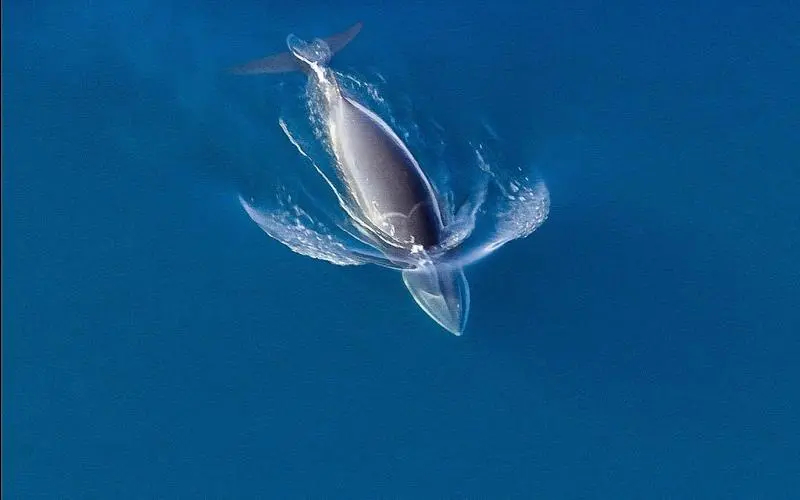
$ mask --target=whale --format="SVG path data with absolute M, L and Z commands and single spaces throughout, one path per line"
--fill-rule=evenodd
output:
M 340 201 L 358 232 L 359 238 L 378 251 L 402 270 L 403 282 L 418 306 L 442 327 L 455 335 L 461 335 L 466 328 L 470 299 L 469 286 L 461 266 L 443 262 L 434 256 L 446 233 L 443 198 L 401 138 L 379 115 L 342 88 L 329 64 L 332 56 L 351 42 L 362 29 L 362 23 L 357 23 L 347 30 L 327 38 L 306 41 L 292 34 L 285 39 L 289 51 L 259 59 L 231 68 L 232 73 L 241 75 L 272 74 L 298 71 L 306 74 L 321 102 L 321 121 L 337 175 L 345 191 Z

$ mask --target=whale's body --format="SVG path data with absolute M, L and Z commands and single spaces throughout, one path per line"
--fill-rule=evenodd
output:
M 403 271 L 404 282 L 419 306 L 449 332 L 460 335 L 465 328 L 469 305 L 469 288 L 462 270 L 457 266 L 438 266 L 428 256 L 427 250 L 435 249 L 442 241 L 445 228 L 436 190 L 404 143 L 385 121 L 341 89 L 333 72 L 326 65 L 332 55 L 355 37 L 361 27 L 360 23 L 343 33 L 324 40 L 317 39 L 308 44 L 291 34 L 287 39 L 290 52 L 261 59 L 236 68 L 235 72 L 243 74 L 272 73 L 303 70 L 322 97 L 322 121 L 335 159 L 337 173 L 346 189 L 348 211 L 365 240 L 393 261 L 415 263 L 414 267 Z
M 427 249 L 440 244 L 443 223 L 435 192 L 414 158 L 400 139 L 378 116 L 351 98 L 342 94 L 339 101 L 329 107 L 329 132 L 338 162 L 340 173 L 358 207 L 374 227 L 382 232 L 391 244 L 410 250 L 415 244 Z

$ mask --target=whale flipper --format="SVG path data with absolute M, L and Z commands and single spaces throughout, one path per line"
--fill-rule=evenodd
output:
M 286 52 L 259 59 L 231 68 L 230 72 L 235 74 L 246 75 L 269 73 L 282 73 L 296 71 L 306 71 L 307 67 L 306 64 L 295 56 L 295 48 L 290 52 Z M 342 49 L 359 33 L 363 25 L 360 21 L 345 31 L 322 40 L 326 44 L 330 52 L 328 58 Z M 294 39 L 299 40 L 296 36 Z

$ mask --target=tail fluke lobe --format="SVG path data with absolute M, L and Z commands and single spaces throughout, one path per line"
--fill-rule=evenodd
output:
M 345 31 L 327 38 L 324 40 L 330 48 L 332 54 L 335 54 L 345 47 L 349 42 L 355 38 L 362 28 L 363 24 L 364 23 L 358 22 Z
M 287 52 L 270 56 L 243 64 L 230 69 L 231 73 L 239 75 L 248 75 L 268 73 L 280 73 L 296 71 L 302 71 L 304 67 L 303 63 L 296 58 L 291 52 Z
M 282 73 L 296 71 L 307 71 L 307 63 L 297 57 L 296 46 L 292 48 L 290 40 L 299 40 L 291 34 L 287 40 L 290 45 L 291 52 L 282 53 L 255 60 L 242 65 L 236 66 L 230 69 L 231 74 L 248 75 L 268 73 Z M 360 21 L 342 33 L 337 34 L 320 41 L 325 43 L 329 49 L 329 53 L 328 58 L 342 49 L 359 33 L 363 25 Z

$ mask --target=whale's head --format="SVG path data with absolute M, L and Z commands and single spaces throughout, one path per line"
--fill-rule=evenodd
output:
M 467 281 L 462 270 L 458 267 L 446 266 L 438 267 L 434 264 L 427 264 L 417 269 L 403 271 L 403 281 L 417 304 L 433 319 L 441 326 L 455 335 L 461 335 L 465 329 L 468 316 L 470 300 L 469 289 Z

